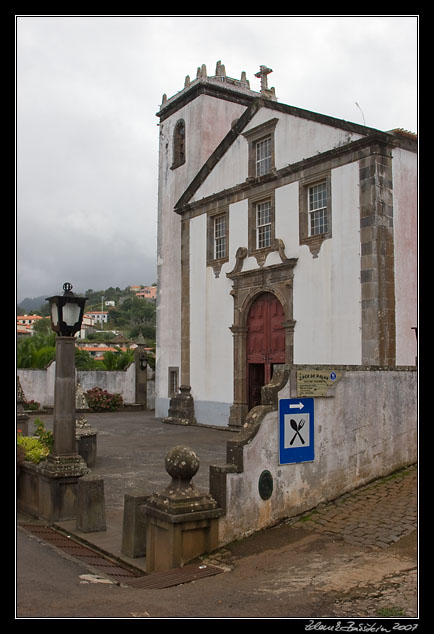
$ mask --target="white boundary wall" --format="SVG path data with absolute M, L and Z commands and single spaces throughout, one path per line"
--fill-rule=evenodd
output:
M 347 370 L 337 385 L 333 397 L 314 398 L 315 442 L 315 457 L 313 462 L 279 465 L 279 416 L 277 410 L 266 414 L 257 432 L 243 447 L 242 471 L 238 473 L 228 472 L 226 476 L 226 513 L 220 519 L 220 543 L 224 544 L 271 525 L 282 519 L 297 515 L 380 477 L 417 462 L 417 371 L 409 369 L 385 370 Z M 267 469 L 273 477 L 273 493 L 267 501 L 260 497 L 258 487 L 259 477 Z M 289 384 L 279 394 L 279 398 L 289 398 Z
M 131 363 L 125 371 L 80 370 L 76 371 L 76 376 L 84 392 L 97 386 L 111 393 L 117 393 L 121 395 L 125 404 L 133 404 L 135 400 L 135 363 Z M 40 403 L 41 407 L 54 407 L 55 360 L 44 370 L 17 368 L 17 373 L 27 401 L 33 400 Z M 148 409 L 153 409 L 155 399 L 153 373 L 148 367 Z

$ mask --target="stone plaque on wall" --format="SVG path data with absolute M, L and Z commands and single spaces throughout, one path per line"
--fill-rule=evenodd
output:
M 331 396 L 330 390 L 332 390 L 342 377 L 342 372 L 331 370 L 308 370 L 298 370 L 296 374 L 297 396 L 302 397 L 320 397 Z

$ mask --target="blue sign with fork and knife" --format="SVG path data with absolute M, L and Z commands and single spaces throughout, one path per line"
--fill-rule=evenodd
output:
M 314 460 L 314 398 L 296 398 L 294 399 L 280 399 L 279 404 L 279 465 L 304 462 L 309 462 Z

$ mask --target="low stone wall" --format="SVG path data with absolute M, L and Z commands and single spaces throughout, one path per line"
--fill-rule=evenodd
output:
M 111 393 L 117 393 L 121 395 L 125 404 L 131 404 L 135 403 L 136 376 L 135 371 L 135 363 L 131 363 L 125 371 L 79 370 L 75 373 L 84 391 L 97 387 L 104 389 Z M 17 372 L 26 400 L 39 402 L 42 408 L 52 408 L 54 403 L 55 360 L 44 370 L 18 368 Z M 154 409 L 155 403 L 154 372 L 148 367 L 148 374 L 147 389 L 148 393 L 147 404 L 147 409 Z
M 271 400 L 250 412 L 245 426 L 236 439 L 228 441 L 226 466 L 210 468 L 210 492 L 224 510 L 219 527 L 219 541 L 223 544 L 313 508 L 322 502 L 329 501 L 372 480 L 386 475 L 417 461 L 417 374 L 414 368 L 369 369 L 348 367 L 339 369 L 343 376 L 333 389 L 331 396 L 314 398 L 314 428 L 315 455 L 313 461 L 293 464 L 279 464 L 279 414 Z M 264 471 L 271 482 L 272 493 L 269 499 L 263 500 L 259 492 L 259 481 Z M 291 369 L 292 377 L 278 393 L 278 398 L 294 398 L 294 369 Z

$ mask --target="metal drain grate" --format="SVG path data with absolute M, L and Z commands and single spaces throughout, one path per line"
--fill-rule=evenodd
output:
M 215 575 L 223 572 L 223 569 L 214 566 L 201 564 L 190 564 L 182 567 L 165 571 L 151 573 L 145 576 L 127 580 L 127 585 L 137 588 L 158 589 L 162 589 L 173 586 L 191 582 L 199 579 Z
M 113 580 L 135 588 L 162 589 L 222 573 L 223 569 L 214 566 L 202 564 L 189 564 L 179 568 L 142 575 L 138 572 L 134 572 L 101 555 L 97 552 L 79 543 L 50 527 L 34 524 L 27 524 L 23 526 L 28 532 L 55 546 L 66 553 L 80 560 L 84 563 L 99 570 Z
M 116 581 L 123 582 L 127 579 L 135 579 L 139 573 L 135 573 L 109 559 L 104 557 L 95 551 L 58 532 L 53 528 L 45 526 L 28 524 L 23 527 L 34 535 L 47 542 L 68 554 L 80 560 L 87 565 L 97 568 L 102 572 Z

